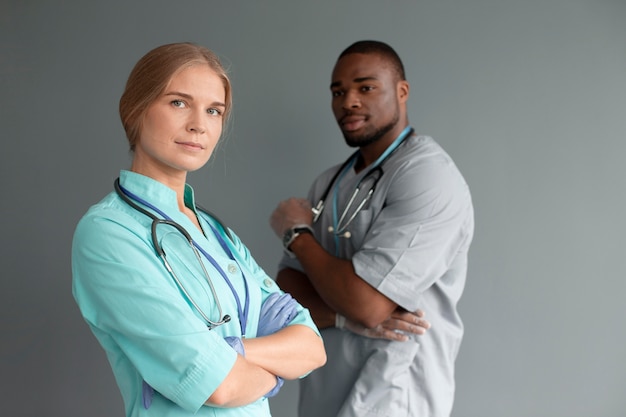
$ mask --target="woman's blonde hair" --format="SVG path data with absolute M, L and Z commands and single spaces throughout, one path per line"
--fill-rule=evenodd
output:
M 160 46 L 150 51 L 137 62 L 130 74 L 119 103 L 119 112 L 130 146 L 131 151 L 134 151 L 141 132 L 143 118 L 148 108 L 164 91 L 173 76 L 182 69 L 199 64 L 206 64 L 221 78 L 225 89 L 225 109 L 223 123 L 225 124 L 230 114 L 232 103 L 231 83 L 225 70 L 216 54 L 204 47 L 191 43 L 174 43 Z

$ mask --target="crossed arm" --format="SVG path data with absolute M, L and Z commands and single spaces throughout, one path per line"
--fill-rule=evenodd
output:
M 300 261 L 305 273 L 287 268 L 278 272 L 277 281 L 282 290 L 290 293 L 303 305 L 309 309 L 316 324 L 321 328 L 334 327 L 336 323 L 338 314 L 346 318 L 346 326 L 352 330 L 359 330 L 369 337 L 381 337 L 393 340 L 406 340 L 406 336 L 394 330 L 418 334 L 423 334 L 431 325 L 423 318 L 424 313 L 420 311 L 412 312 L 405 311 L 390 299 L 378 291 L 357 275 L 351 261 L 338 258 L 329 253 L 309 234 L 302 234 L 291 244 L 290 249 Z M 281 237 L 283 232 L 294 224 L 300 223 L 311 224 L 311 213 L 308 201 L 293 198 L 280 203 L 272 215 L 270 222 L 276 234 Z
M 276 386 L 278 376 L 284 379 L 295 379 L 324 364 L 326 360 L 322 339 L 309 327 L 302 325 L 294 325 L 285 327 L 272 335 L 242 340 L 246 356 L 238 355 L 235 364 L 225 379 L 204 404 L 219 407 L 235 407 L 245 405 L 257 400 L 266 394 Z
M 396 305 L 387 298 L 379 293 L 383 299 L 381 304 L 386 305 L 391 302 L 391 310 L 383 320 L 377 323 L 378 318 L 371 314 L 369 310 L 373 303 L 367 304 L 367 309 L 361 307 L 354 316 L 342 309 L 343 315 L 330 307 L 322 298 L 305 274 L 294 269 L 286 268 L 278 273 L 277 281 L 283 290 L 290 293 L 304 306 L 308 308 L 314 321 L 319 328 L 336 327 L 338 314 L 346 319 L 343 327 L 365 336 L 393 340 L 404 341 L 408 339 L 404 333 L 424 334 L 431 325 L 424 318 L 424 314 L 420 309 L 416 312 L 409 312 Z M 374 317 L 374 322 L 359 321 L 359 317 Z

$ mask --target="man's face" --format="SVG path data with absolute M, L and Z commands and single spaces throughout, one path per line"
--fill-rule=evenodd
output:
M 347 143 L 350 147 L 362 147 L 375 142 L 384 136 L 396 126 L 400 118 L 400 101 L 399 92 L 402 84 L 392 66 L 377 54 L 369 54 L 353 53 L 340 58 L 337 62 L 333 71 L 331 84 L 332 100 L 332 110 Z

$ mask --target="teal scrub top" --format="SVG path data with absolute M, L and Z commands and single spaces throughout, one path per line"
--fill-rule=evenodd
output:
M 201 258 L 211 280 L 210 284 L 183 235 L 172 226 L 158 225 L 157 235 L 170 263 L 189 294 L 211 320 L 218 321 L 221 317 L 210 286 L 214 286 L 223 313 L 232 316 L 230 322 L 209 330 L 204 320 L 181 291 L 157 254 L 152 242 L 151 227 L 152 219 L 129 206 L 113 191 L 87 212 L 77 225 L 72 248 L 73 294 L 83 316 L 106 353 L 124 401 L 127 416 L 270 416 L 268 401 L 262 398 L 247 406 L 234 408 L 218 408 L 202 405 L 228 375 L 236 359 L 236 353 L 223 339 L 227 336 L 242 336 L 236 298 L 216 268 L 201 254 Z M 261 304 L 270 294 L 280 290 L 273 280 L 262 270 L 237 236 L 231 231 L 232 241 L 218 222 L 203 213 L 197 215 L 205 235 L 178 209 L 175 192 L 161 183 L 136 173 L 122 171 L 119 178 L 121 186 L 158 208 L 186 229 L 200 246 L 213 256 L 231 281 L 243 307 L 245 300 L 244 276 L 247 281 L 249 292 L 249 312 L 245 334 L 248 338 L 256 336 Z M 298 314 L 289 325 L 304 324 L 319 333 L 306 309 L 298 305 Z M 142 401 L 142 383 L 144 379 L 155 391 L 153 402 L 147 411 Z M 235 258 L 231 260 L 220 245 L 209 224 L 222 234 Z M 187 184 L 184 197 L 186 206 L 195 210 L 193 189 Z

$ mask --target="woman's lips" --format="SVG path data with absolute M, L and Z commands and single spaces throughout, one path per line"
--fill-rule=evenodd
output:
M 185 148 L 192 150 L 198 151 L 204 149 L 204 146 L 201 144 L 197 142 L 177 142 L 177 143 Z

